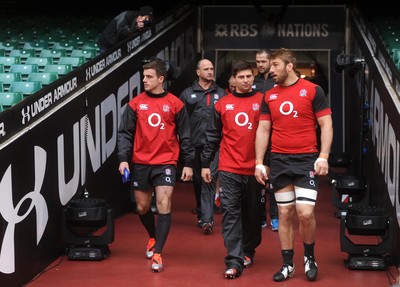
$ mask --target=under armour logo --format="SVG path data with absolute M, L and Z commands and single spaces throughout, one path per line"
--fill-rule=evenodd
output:
M 32 212 L 36 212 L 36 244 L 38 245 L 44 233 L 48 219 L 48 210 L 46 202 L 44 198 L 40 193 L 43 183 L 45 174 L 47 154 L 42 148 L 35 146 L 34 150 L 35 158 L 34 166 L 35 174 L 34 190 L 28 193 L 14 206 L 12 187 L 12 181 L 11 164 L 7 169 L 3 177 L 0 182 L 1 197 L 0 204 L 0 213 L 7 223 L 0 252 L 0 272 L 7 274 L 14 273 L 15 271 L 15 248 L 14 244 L 15 228 L 16 224 L 22 221 Z M 24 207 L 25 214 L 20 214 L 20 209 L 24 204 L 25 200 L 30 205 L 28 208 Z
M 22 120 L 22 124 L 27 124 L 30 120 L 30 106 L 27 106 L 21 110 Z M 25 110 L 26 108 L 26 112 Z
M 91 79 L 91 75 L 90 70 L 88 67 L 85 72 L 86 72 L 86 81 L 87 81 Z

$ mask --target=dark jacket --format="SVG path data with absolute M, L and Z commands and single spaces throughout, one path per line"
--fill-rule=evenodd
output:
M 224 89 L 220 87 L 214 82 L 209 89 L 205 90 L 200 86 L 197 79 L 193 82 L 191 86 L 187 88 L 180 94 L 180 98 L 185 104 L 189 117 L 190 121 L 191 137 L 192 142 L 195 147 L 201 147 L 205 145 L 206 141 L 206 133 L 205 133 L 207 124 L 210 119 L 215 103 L 226 94 Z
M 137 23 L 136 19 L 139 14 L 139 11 L 124 11 L 118 15 L 111 21 L 107 25 L 104 29 L 100 34 L 97 43 L 100 49 L 105 50 L 113 46 L 122 40 L 126 38 L 139 30 L 137 28 Z
M 259 74 L 258 74 L 254 77 L 253 90 L 264 93 L 268 90 L 269 90 L 275 86 L 275 83 L 273 79 L 270 75 L 269 75 L 266 80 L 263 75 Z
M 150 165 L 171 164 L 177 165 L 179 153 L 183 154 L 184 166 L 192 167 L 193 163 L 195 150 L 190 140 L 190 127 L 187 112 L 183 102 L 174 95 L 166 91 L 160 94 L 155 94 L 145 91 L 130 100 L 122 115 L 117 137 L 118 149 L 118 157 L 120 162 L 126 161 L 136 164 L 146 164 Z

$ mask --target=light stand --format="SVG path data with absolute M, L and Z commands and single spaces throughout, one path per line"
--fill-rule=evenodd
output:
M 63 229 L 64 241 L 70 245 L 67 249 L 68 258 L 71 260 L 101 260 L 107 258 L 110 254 L 109 243 L 113 242 L 114 238 L 114 223 L 112 214 L 112 210 L 108 208 L 107 202 L 103 199 L 91 198 L 83 198 L 81 199 L 75 199 L 71 200 L 63 212 L 63 218 L 64 222 Z M 105 230 L 100 234 L 96 232 L 105 225 Z
M 341 218 L 340 231 L 340 237 L 341 251 L 349 253 L 347 260 L 345 262 L 346 267 L 350 269 L 365 270 L 385 270 L 389 260 L 393 242 L 393 222 L 392 218 L 388 217 L 384 208 L 369 206 L 348 209 L 346 217 Z M 366 244 L 356 243 L 349 237 L 350 235 L 377 236 L 381 238 L 380 242 L 376 244 Z M 347 229 L 348 236 L 346 233 Z
M 364 178 L 350 175 L 342 175 L 332 180 L 332 200 L 334 205 L 339 209 L 337 214 L 339 218 L 346 216 L 347 211 L 346 209 L 353 206 L 359 206 L 368 205 L 369 201 L 369 186 L 366 185 Z M 365 61 L 363 58 L 359 58 L 354 55 L 341 53 L 343 54 L 338 55 L 336 59 L 335 71 L 340 73 L 345 69 L 352 78 L 358 71 L 363 70 L 362 80 L 360 82 L 360 108 L 359 143 L 358 149 L 360 153 L 358 160 L 358 173 L 362 174 L 363 161 L 365 150 L 363 146 L 364 140 L 364 129 L 365 107 L 364 109 L 365 94 L 364 90 L 365 86 Z M 348 163 L 352 162 L 349 158 Z
M 89 193 L 86 187 L 87 172 L 88 172 L 86 160 L 85 156 L 85 164 L 83 168 L 85 169 L 85 176 L 83 198 L 74 198 L 70 200 L 63 211 L 63 234 L 65 243 L 70 246 L 66 248 L 66 252 L 70 260 L 102 260 L 110 255 L 109 243 L 113 242 L 114 238 L 114 222 L 111 209 L 109 208 L 106 200 L 99 198 L 89 198 Z M 87 114 L 84 119 L 85 129 L 84 128 L 85 149 L 81 151 L 86 154 L 87 141 L 89 125 L 89 120 Z M 105 226 L 105 230 L 101 235 L 97 232 L 100 228 Z M 87 98 L 85 102 L 87 108 Z
M 334 68 L 337 73 L 340 73 L 345 70 L 347 71 L 350 77 L 354 77 L 356 73 L 361 70 L 363 71 L 362 80 L 360 86 L 360 97 L 361 95 L 360 103 L 360 122 L 359 153 L 360 151 L 359 158 L 358 163 L 359 163 L 358 167 L 358 171 L 361 172 L 363 167 L 363 159 L 365 151 L 363 147 L 364 136 L 365 116 L 365 90 L 364 92 L 365 84 L 365 68 L 366 64 L 365 59 L 359 58 L 355 55 L 351 54 L 346 54 L 342 53 L 337 56 L 335 66 Z
M 338 210 L 336 214 L 339 219 L 345 217 L 349 208 L 368 205 L 369 203 L 370 188 L 365 182 L 365 178 L 348 175 L 345 175 L 332 180 L 332 201 L 334 206 L 338 208 Z

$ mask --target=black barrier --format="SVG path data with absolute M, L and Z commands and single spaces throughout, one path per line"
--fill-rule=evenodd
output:
M 367 68 L 365 75 L 360 74 L 355 77 L 356 86 L 349 91 L 349 101 L 354 102 L 365 99 L 363 104 L 364 110 L 363 114 L 364 118 L 363 126 L 357 131 L 363 135 L 362 149 L 363 175 L 368 181 L 370 189 L 370 205 L 386 207 L 389 217 L 394 218 L 394 242 L 392 252 L 395 263 L 400 264 L 400 135 L 400 97 L 398 85 L 399 72 L 390 68 L 391 60 L 381 44 L 376 44 L 380 41 L 374 32 L 374 28 L 366 24 L 362 17 L 353 11 L 352 19 L 354 40 L 352 53 L 365 57 Z M 360 113 L 353 113 L 352 120 L 359 121 Z M 359 95 L 364 91 L 364 96 Z
M 103 198 L 107 201 L 116 217 L 133 210 L 128 186 L 123 184 L 118 169 L 116 135 L 120 117 L 128 101 L 142 90 L 142 67 L 144 58 L 154 56 L 171 61 L 175 68 L 177 80 L 168 84 L 177 87 L 181 75 L 187 74 L 186 69 L 196 61 L 194 50 L 196 25 L 195 9 L 184 6 L 156 22 L 152 29 L 128 39 L 110 51 L 102 54 L 56 82 L 13 107 L 0 115 L 0 122 L 5 133 L 0 142 L 0 187 L 1 193 L 0 216 L 0 241 L 1 245 L 0 262 L 0 286 L 21 286 L 61 255 L 65 247 L 62 236 L 62 211 L 71 199 L 79 197 L 87 191 L 90 197 Z

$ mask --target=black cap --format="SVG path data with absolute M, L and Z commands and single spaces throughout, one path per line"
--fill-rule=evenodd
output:
M 153 8 L 150 6 L 144 6 L 140 7 L 139 11 L 139 15 L 142 16 L 148 15 L 149 16 L 153 16 Z

